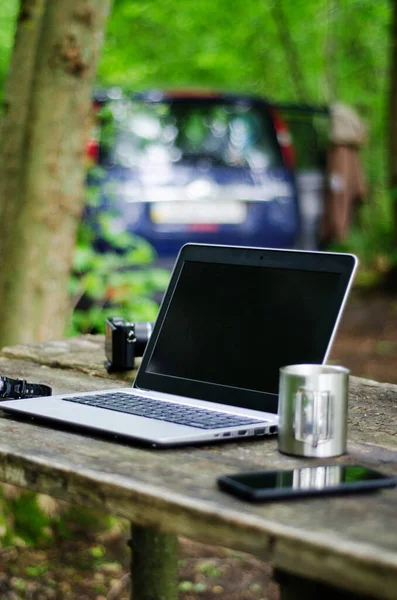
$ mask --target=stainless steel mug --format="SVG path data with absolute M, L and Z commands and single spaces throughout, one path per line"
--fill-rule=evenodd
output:
M 280 369 L 280 378 L 278 411 L 279 417 L 278 447 L 281 452 L 294 455 L 312 457 L 331 457 L 340 455 L 346 452 L 347 431 L 348 395 L 349 369 L 339 366 L 307 364 L 285 366 Z

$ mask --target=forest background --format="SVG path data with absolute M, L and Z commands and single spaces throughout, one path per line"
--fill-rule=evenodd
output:
M 121 86 L 125 91 L 182 86 L 212 87 L 231 91 L 258 94 L 276 101 L 307 103 L 313 105 L 329 105 L 337 101 L 353 105 L 368 124 L 368 140 L 362 152 L 369 192 L 360 216 L 343 248 L 357 253 L 361 262 L 361 281 L 371 283 L 394 265 L 396 238 L 393 222 L 393 198 L 390 182 L 393 178 L 390 166 L 392 129 L 393 75 L 392 53 L 394 34 L 392 27 L 394 2 L 383 1 L 374 3 L 369 0 L 308 0 L 258 3 L 253 0 L 228 2 L 220 0 L 210 5 L 203 0 L 179 3 L 169 0 L 159 3 L 154 1 L 114 0 L 107 24 L 95 87 Z M 19 6 L 18 0 L 0 0 L 0 100 L 3 93 L 12 50 Z M 155 308 L 148 303 L 133 308 L 140 318 L 154 319 Z M 96 278 L 91 277 L 89 283 L 99 297 L 103 291 Z M 88 326 L 83 319 L 76 325 L 83 329 Z M 95 319 L 102 318 L 99 311 Z

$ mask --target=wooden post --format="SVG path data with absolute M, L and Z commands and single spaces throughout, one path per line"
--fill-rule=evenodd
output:
M 132 525 L 131 530 L 132 539 L 130 544 L 132 552 L 131 563 L 131 600 L 178 600 L 178 540 L 176 536 L 159 532 L 156 528 Z

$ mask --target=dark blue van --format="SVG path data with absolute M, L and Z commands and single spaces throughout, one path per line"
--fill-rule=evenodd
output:
M 88 149 L 98 166 L 89 177 L 89 183 L 99 186 L 99 205 L 96 210 L 113 213 L 114 231 L 129 231 L 146 239 L 154 247 L 162 264 L 172 264 L 181 246 L 188 242 L 210 243 L 283 248 L 296 247 L 300 228 L 297 192 L 294 177 L 294 159 L 292 143 L 286 123 L 271 104 L 257 97 L 196 90 L 151 91 L 127 96 L 117 88 L 96 96 L 97 122 L 96 132 Z

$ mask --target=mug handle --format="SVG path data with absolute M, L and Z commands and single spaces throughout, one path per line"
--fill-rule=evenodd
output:
M 329 391 L 316 391 L 307 389 L 302 387 L 298 389 L 295 395 L 294 410 L 294 436 L 297 441 L 307 442 L 310 441 L 313 448 L 317 447 L 319 443 L 329 441 L 334 435 L 333 427 L 334 415 L 334 401 L 333 394 Z

